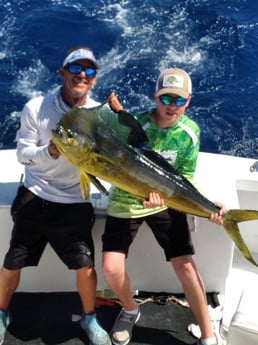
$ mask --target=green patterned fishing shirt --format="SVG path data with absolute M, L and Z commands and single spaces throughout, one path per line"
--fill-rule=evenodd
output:
M 151 115 L 155 110 L 154 110 L 140 114 L 133 115 L 141 125 L 145 132 L 149 140 L 149 147 L 161 155 L 181 174 L 193 183 L 193 177 L 196 167 L 200 144 L 200 130 L 198 124 L 185 115 L 186 114 L 181 115 L 176 125 L 165 129 L 158 128 L 150 119 Z M 112 191 L 107 212 L 108 215 L 120 218 L 132 218 L 141 217 L 156 213 L 167 208 L 166 207 L 144 208 L 142 204 L 142 200 L 137 199 L 131 194 L 118 188 L 114 187 Z

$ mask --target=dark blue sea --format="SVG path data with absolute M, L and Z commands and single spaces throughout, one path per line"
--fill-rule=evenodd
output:
M 105 0 L 9 0 L 0 2 L 0 14 L 1 21 L 0 34 L 1 39 L 0 50 L 0 149 L 15 148 L 15 134 L 21 110 L 25 102 L 35 96 L 49 92 L 57 87 L 60 82 L 58 71 L 67 50 L 74 45 L 84 44 L 92 48 L 101 66 L 97 84 L 93 91 L 95 99 L 103 102 L 112 89 L 116 92 L 127 110 L 133 113 L 148 109 L 153 106 L 153 95 L 156 79 L 162 69 L 177 66 L 189 72 L 193 82 L 193 98 L 187 114 L 199 123 L 202 132 L 201 143 L 201 150 L 207 152 L 222 153 L 245 157 L 258 158 L 258 0 L 135 0 L 131 1 Z

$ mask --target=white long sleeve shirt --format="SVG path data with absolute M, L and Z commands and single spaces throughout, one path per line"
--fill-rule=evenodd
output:
M 78 169 L 73 166 L 61 156 L 54 160 L 50 155 L 48 149 L 49 142 L 51 139 L 51 130 L 56 128 L 57 123 L 65 112 L 71 110 L 62 100 L 59 89 L 58 88 L 57 93 L 35 98 L 26 103 L 21 114 L 20 128 L 17 132 L 17 157 L 19 162 L 25 165 L 25 176 L 24 185 L 32 192 L 42 198 L 49 201 L 61 203 L 78 203 L 88 201 L 83 199 L 81 195 Z M 101 104 L 96 102 L 87 96 L 85 107 L 90 108 Z

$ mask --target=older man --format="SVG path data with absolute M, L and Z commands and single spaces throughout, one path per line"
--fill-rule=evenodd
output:
M 17 155 L 19 162 L 25 165 L 25 180 L 23 186 L 19 190 L 12 207 L 12 212 L 14 223 L 10 245 L 0 272 L 0 344 L 3 343 L 4 335 L 9 323 L 8 309 L 11 298 L 19 283 L 21 269 L 27 266 L 37 266 L 46 244 L 49 243 L 66 266 L 76 271 L 76 283 L 84 312 L 81 325 L 86 332 L 92 345 L 111 345 L 110 339 L 107 333 L 98 322 L 95 312 L 95 300 L 97 279 L 94 267 L 94 246 L 91 232 L 94 221 L 94 215 L 92 206 L 89 201 L 82 199 L 80 188 L 78 170 L 64 159 L 51 141 L 51 131 L 64 113 L 74 106 L 79 106 L 90 108 L 99 104 L 89 97 L 88 93 L 96 83 L 98 65 L 92 50 L 82 45 L 69 50 L 66 55 L 59 71 L 63 84 L 55 93 L 33 99 L 25 105 L 21 115 L 21 123 L 17 135 Z

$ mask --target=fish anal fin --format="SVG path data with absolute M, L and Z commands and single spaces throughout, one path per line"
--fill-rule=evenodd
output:
M 81 170 L 80 171 L 80 185 L 82 197 L 86 200 L 89 196 L 90 182 L 91 182 L 89 177 L 88 174 Z
M 105 187 L 104 186 L 95 176 L 88 174 L 88 176 L 92 184 L 94 184 L 97 189 L 104 195 L 109 195 L 109 194 Z

